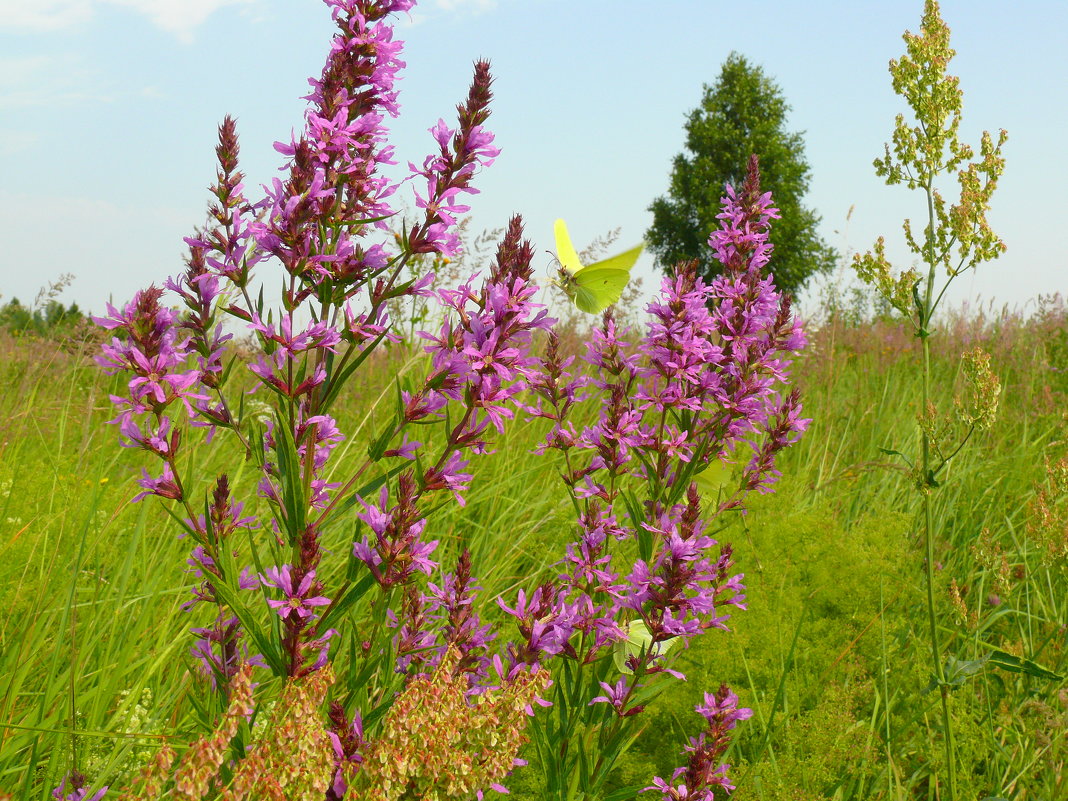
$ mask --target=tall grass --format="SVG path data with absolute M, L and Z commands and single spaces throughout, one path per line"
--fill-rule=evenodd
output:
M 905 448 L 917 437 L 908 413 L 917 380 L 908 365 L 915 344 L 892 319 L 850 326 L 833 321 L 818 331 L 799 371 L 812 430 L 781 462 L 784 478 L 777 493 L 760 500 L 722 536 L 735 542 L 749 590 L 749 609 L 732 620 L 736 636 L 693 648 L 680 659 L 689 689 L 658 701 L 644 735 L 616 771 L 621 787 L 670 768 L 690 710 L 710 682 L 728 681 L 756 711 L 734 749 L 740 799 L 935 797 L 927 744 L 937 693 L 923 692 L 928 682 L 924 609 L 914 600 L 923 581 L 915 520 L 899 510 L 911 487 L 907 474 L 886 469 L 881 447 Z M 164 737 L 181 748 L 203 715 L 189 693 L 189 616 L 181 610 L 186 552 L 165 512 L 151 502 L 133 506 L 128 452 L 119 461 L 106 420 L 110 383 L 85 358 L 42 342 L 1 340 L 0 374 L 9 390 L 0 399 L 0 609 L 0 786 L 19 797 L 44 799 L 69 768 L 72 747 L 100 781 L 118 786 Z M 989 437 L 953 465 L 953 480 L 938 500 L 944 535 L 936 544 L 937 594 L 943 621 L 953 620 L 952 579 L 969 613 L 942 632 L 958 652 L 993 646 L 1022 654 L 1063 675 L 1068 598 L 1063 571 L 1046 567 L 1025 534 L 1028 503 L 1046 459 L 1066 448 L 1063 409 L 1068 386 L 1063 309 L 1049 305 L 1028 320 L 1014 315 L 948 317 L 941 323 L 957 349 L 978 340 L 990 351 L 1005 388 L 1000 422 Z M 463 547 L 470 548 L 487 616 L 497 616 L 492 600 L 557 571 L 552 562 L 572 536 L 570 510 L 531 450 L 544 431 L 532 424 L 515 428 L 499 445 L 492 474 L 475 483 L 462 516 L 447 508 L 433 518 L 449 560 Z M 1068 692 L 1063 684 L 989 673 L 952 695 L 961 761 L 960 797 L 1063 798 Z M 375 363 L 364 384 L 337 409 L 345 425 L 373 427 L 379 391 L 409 360 L 398 350 Z M 986 528 L 1004 551 L 1014 575 L 1011 593 L 992 599 L 994 575 L 970 551 Z M 959 380 L 956 354 L 946 351 L 934 361 L 934 383 L 947 387 Z M 518 798 L 539 796 L 535 770 L 517 770 L 510 785 Z

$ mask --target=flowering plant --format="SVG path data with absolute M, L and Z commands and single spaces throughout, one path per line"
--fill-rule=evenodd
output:
M 709 239 L 725 272 L 707 286 L 687 264 L 665 279 L 645 337 L 632 347 L 607 312 L 585 355 L 587 376 L 562 352 L 545 309 L 535 302 L 532 256 L 519 216 L 511 219 L 488 273 L 436 291 L 430 275 L 401 278 L 417 254 L 456 255 L 456 225 L 474 175 L 498 155 L 486 123 L 491 98 L 489 64 L 480 60 L 454 129 L 438 120 L 432 153 L 409 171 L 422 217 L 399 237 L 385 237 L 395 187 L 379 171 L 392 160 L 384 120 L 397 114 L 395 79 L 401 51 L 385 18 L 412 5 L 411 0 L 326 0 L 338 29 L 321 77 L 313 80 L 303 133 L 275 147 L 287 158 L 287 173 L 254 202 L 245 195 L 234 120 L 221 124 L 210 226 L 188 239 L 187 270 L 166 285 L 185 311 L 165 306 L 163 290 L 151 286 L 97 322 L 115 334 L 99 359 L 106 370 L 130 374 L 127 394 L 113 397 L 122 445 L 146 452 L 158 467 L 143 474 L 137 499 L 159 497 L 190 544 L 189 572 L 196 580 L 185 608 L 207 622 L 190 628 L 207 698 L 203 718 L 223 720 L 173 767 L 167 751 L 141 776 L 142 787 L 168 788 L 174 797 L 398 797 L 406 792 L 458 798 L 498 787 L 515 764 L 532 716 L 535 749 L 554 795 L 571 798 L 600 792 L 616 759 L 640 732 L 639 713 L 674 678 L 673 647 L 727 622 L 726 606 L 744 607 L 742 576 L 733 574 L 732 549 L 713 540 L 721 514 L 742 510 L 748 491 L 769 491 L 776 478 L 775 455 L 803 432 L 798 394 L 782 392 L 791 354 L 804 344 L 801 328 L 765 270 L 770 256 L 771 195 L 761 194 L 755 157 L 741 189 L 727 188 L 721 228 Z M 519 416 L 549 421 L 542 452 L 558 451 L 580 538 L 567 547 L 560 576 L 497 602 L 515 621 L 519 637 L 501 647 L 480 614 L 472 556 L 461 549 L 450 571 L 440 571 L 431 513 L 451 498 L 462 507 L 473 477 L 468 464 Z M 391 328 L 390 305 L 432 297 L 445 311 L 438 329 L 420 332 L 428 359 L 423 379 L 397 387 L 395 409 L 359 458 L 344 458 L 334 406 L 361 367 L 400 336 Z M 689 745 L 689 766 L 651 784 L 668 798 L 709 798 L 729 785 L 722 757 L 735 723 L 749 715 L 725 686 L 697 708 L 709 727 Z M 245 364 L 228 350 L 227 318 L 242 322 L 256 337 L 259 351 Z M 253 282 L 271 261 L 282 266 L 281 307 L 271 312 Z M 235 469 L 206 477 L 207 454 L 228 450 Z M 579 431 L 574 411 L 583 402 L 600 406 L 599 420 Z M 711 465 L 724 478 L 702 497 L 697 480 Z M 243 474 L 249 460 L 259 473 L 254 496 Z M 421 759 L 412 759 L 411 731 L 420 733 Z M 537 705 L 555 707 L 550 718 L 533 715 Z M 547 336 L 544 356 L 536 354 L 538 331 Z M 238 378 L 246 365 L 254 387 Z

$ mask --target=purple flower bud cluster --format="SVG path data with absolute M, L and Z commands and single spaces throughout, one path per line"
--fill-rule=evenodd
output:
M 337 701 L 331 701 L 329 709 L 329 724 L 328 735 L 331 741 L 336 765 L 332 783 L 325 796 L 326 801 L 342 801 L 346 796 L 348 785 L 344 777 L 344 765 L 349 764 L 362 764 L 364 760 L 362 754 L 366 747 L 362 716 L 358 710 L 351 719 L 346 715 L 343 705 Z
M 487 119 L 491 80 L 488 61 L 480 60 L 475 64 L 475 75 L 466 103 L 457 106 L 459 126 L 451 130 L 441 118 L 430 131 L 439 148 L 438 153 L 427 156 L 421 169 L 409 162 L 410 171 L 426 180 L 425 194 L 416 193 L 416 206 L 426 211 L 425 223 L 411 232 L 408 242 L 412 251 L 417 253 L 436 252 L 450 259 L 458 253 L 460 242 L 454 231 L 459 215 L 469 211 L 470 207 L 456 201 L 459 194 L 477 194 L 469 182 L 479 166 L 490 167 L 500 150 L 493 146 L 494 136 L 482 126 Z
M 76 770 L 71 772 L 61 780 L 59 785 L 52 790 L 51 795 L 57 801 L 101 801 L 109 789 L 107 785 L 91 795 L 85 786 L 86 778 Z
M 691 740 L 685 750 L 689 755 L 688 764 L 675 770 L 668 782 L 658 776 L 653 778 L 653 784 L 642 791 L 656 790 L 660 792 L 664 801 L 712 801 L 729 798 L 735 789 L 728 779 L 729 765 L 717 762 L 730 744 L 730 733 L 740 721 L 752 717 L 752 710 L 738 707 L 738 697 L 723 684 L 715 694 L 705 693 L 703 703 L 694 708 L 708 723 L 707 729 Z
M 320 611 L 330 603 L 317 576 L 322 528 L 380 460 L 414 461 L 422 444 L 408 436 L 411 424 L 451 420 L 439 456 L 418 463 L 382 489 L 376 501 L 357 498 L 369 535 L 357 537 L 352 550 L 384 588 L 407 585 L 437 567 L 430 557 L 438 543 L 422 538 L 427 521 L 419 506 L 430 493 L 446 489 L 461 503 L 470 478 L 467 455 L 486 451 L 486 428 L 501 430 L 536 360 L 528 355 L 531 333 L 551 323 L 534 301 L 530 244 L 521 242 L 521 222 L 514 220 L 496 265 L 479 290 L 470 281 L 440 299 L 457 317 L 428 339 L 433 369 L 423 388 L 410 396 L 389 436 L 346 480 L 332 481 L 330 458 L 344 438 L 329 410 L 347 379 L 380 343 L 399 339 L 391 331 L 386 302 L 403 296 L 428 297 L 432 275 L 397 283 L 405 262 L 415 253 L 456 254 L 456 215 L 467 210 L 457 198 L 475 192 L 471 178 L 498 155 L 487 122 L 492 83 L 488 63 L 480 60 L 454 128 L 440 120 L 431 130 L 436 149 L 410 176 L 426 183 L 415 196 L 426 217 L 399 239 L 400 253 L 391 254 L 380 240 L 397 186 L 382 176 L 381 165 L 394 163 L 384 121 L 399 114 L 395 85 L 402 49 L 385 17 L 413 6 L 408 0 L 325 0 L 337 28 L 322 75 L 311 80 L 303 130 L 275 148 L 287 159 L 286 177 L 272 182 L 259 202 L 246 198 L 235 122 L 228 116 L 219 127 L 218 168 L 208 226 L 188 239 L 187 270 L 165 284 L 185 308 L 180 312 L 162 304 L 163 291 L 152 286 L 96 322 L 116 333 L 99 360 L 106 370 L 130 374 L 127 396 L 114 398 L 123 444 L 150 452 L 162 468 L 141 478 L 139 499 L 152 495 L 181 505 L 195 545 L 189 563 L 198 583 L 189 610 L 204 602 L 217 606 L 214 624 L 196 628 L 195 653 L 212 682 L 230 677 L 241 655 L 241 627 L 218 591 L 221 581 L 240 589 L 267 587 L 270 606 L 281 618 L 288 673 L 297 676 L 324 664 L 333 630 L 319 631 Z M 223 428 L 262 466 L 258 493 L 270 506 L 269 532 L 293 557 L 258 576 L 248 568 L 224 576 L 219 550 L 232 531 L 257 525 L 231 498 L 226 476 L 221 477 L 207 518 L 195 511 L 200 478 L 180 474 L 178 456 L 189 425 L 206 428 L 210 439 Z M 244 323 L 260 347 L 247 366 L 259 392 L 271 397 L 269 413 L 228 393 L 226 318 Z M 467 642 L 465 670 L 482 661 L 474 653 L 483 628 L 460 623 L 473 587 L 469 573 L 460 590 L 446 583 L 429 605 L 454 622 L 456 643 Z M 272 258 L 285 270 L 281 312 L 275 317 L 251 291 L 254 273 Z M 456 415 L 444 408 L 451 403 L 464 409 Z
M 459 556 L 455 570 L 443 576 L 440 583 L 428 582 L 428 592 L 424 594 L 411 585 L 407 586 L 400 619 L 390 611 L 391 623 L 399 631 L 393 640 L 397 655 L 397 672 L 425 674 L 438 667 L 447 648 L 453 646 L 459 655 L 454 673 L 467 675 L 473 695 L 489 688 L 488 676 L 492 658 L 488 655 L 487 644 L 496 637 L 490 625 L 483 624 L 474 604 L 480 588 L 473 577 L 470 552 L 465 548 Z M 412 665 L 421 669 L 413 672 Z
M 471 554 L 464 548 L 457 561 L 456 569 L 443 577 L 440 586 L 433 583 L 428 584 L 432 613 L 436 615 L 446 648 L 451 645 L 459 652 L 459 658 L 456 671 L 470 675 L 473 684 L 486 679 L 491 660 L 487 653 L 487 645 L 496 636 L 491 630 L 491 626 L 482 624 L 474 604 L 479 588 L 472 575 Z

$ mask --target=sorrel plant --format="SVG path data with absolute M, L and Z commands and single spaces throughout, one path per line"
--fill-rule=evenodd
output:
M 950 694 L 973 669 L 957 658 L 944 659 L 935 596 L 935 541 L 939 532 L 933 496 L 944 482 L 945 471 L 974 433 L 991 428 L 996 414 L 1001 383 L 991 371 L 989 356 L 978 347 L 964 355 L 962 366 L 969 388 L 964 398 L 957 399 L 955 416 L 937 410 L 932 389 L 931 346 L 936 311 L 952 281 L 981 263 L 998 257 L 1006 249 L 987 221 L 990 200 L 1005 166 L 1000 152 L 1008 136 L 1003 129 L 995 142 L 989 132 L 982 133 L 978 160 L 972 161 L 974 149 L 958 140 L 963 101 L 958 79 L 946 72 L 954 52 L 949 45 L 949 31 L 934 0 L 927 0 L 919 34 L 904 33 L 907 54 L 889 64 L 894 88 L 908 103 L 916 120 L 912 125 L 899 113 L 893 134 L 893 144 L 873 165 L 889 185 L 901 184 L 923 193 L 928 217 L 921 235 L 914 234 L 910 220 L 904 222 L 906 245 L 926 266 L 925 276 L 911 269 L 895 276 L 885 255 L 884 240 L 880 237 L 871 252 L 854 256 L 856 272 L 909 321 L 920 344 L 919 369 L 922 377 L 919 422 L 920 451 L 911 457 L 889 448 L 885 451 L 906 461 L 920 497 L 926 579 L 926 603 L 934 685 L 940 693 L 947 798 L 957 799 L 956 764 Z M 949 174 L 959 183 L 959 200 L 949 204 L 939 188 L 939 181 Z

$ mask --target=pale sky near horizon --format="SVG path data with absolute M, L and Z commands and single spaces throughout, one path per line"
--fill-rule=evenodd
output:
M 553 218 L 564 217 L 578 246 L 620 225 L 620 248 L 639 241 L 652 219 L 647 206 L 667 189 L 671 160 L 683 148 L 683 121 L 732 50 L 743 54 L 777 82 L 792 108 L 787 128 L 803 132 L 812 176 L 806 204 L 822 216 L 821 234 L 840 250 L 866 250 L 880 233 L 902 267 L 911 263 L 902 243 L 901 220 L 922 220 L 926 208 L 919 194 L 884 185 L 871 168 L 905 103 L 892 92 L 886 63 L 903 52 L 902 32 L 918 30 L 923 0 L 782 0 L 774 4 L 671 0 L 655 4 L 623 0 L 425 0 L 395 27 L 405 43 L 400 118 L 390 122 L 399 162 L 421 162 L 433 143 L 427 131 L 441 116 L 449 123 L 466 91 L 474 58 L 487 56 L 493 64 L 495 99 L 490 120 L 502 156 L 475 180 L 482 193 L 472 198 L 474 230 L 502 226 L 514 212 L 522 213 L 548 276 Z M 236 116 L 249 192 L 271 179 L 282 161 L 271 145 L 301 125 L 307 76 L 320 73 L 332 31 L 328 8 L 314 0 L 0 0 L 0 237 L 0 304 L 16 296 L 25 303 L 63 272 L 76 276 L 63 298 L 99 314 L 109 296 L 122 303 L 141 287 L 181 271 L 184 237 L 203 219 L 215 166 L 216 127 L 225 113 Z M 952 300 L 1024 307 L 1039 294 L 1068 291 L 1065 131 L 1068 126 L 1068 1 L 943 0 L 942 7 L 957 55 L 950 67 L 964 88 L 964 140 L 977 145 L 980 130 L 1007 129 L 1006 167 L 989 220 L 1010 248 L 1002 259 L 960 279 Z M 652 285 L 651 258 L 644 256 L 638 271 Z

